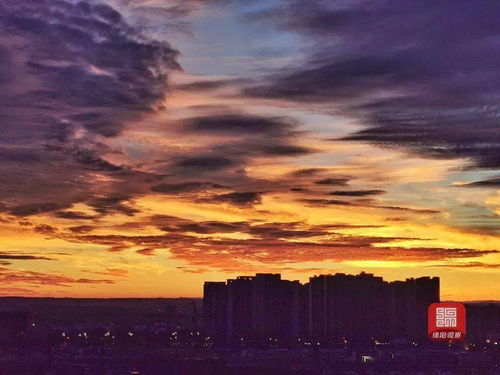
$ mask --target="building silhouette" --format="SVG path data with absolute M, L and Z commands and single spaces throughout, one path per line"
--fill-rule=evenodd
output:
M 492 303 L 485 302 L 481 303 L 472 303 L 466 304 L 467 314 L 466 313 L 467 325 L 467 336 L 472 342 L 489 344 L 497 346 L 500 341 L 500 305 L 498 303 Z
M 224 342 L 227 338 L 227 328 L 228 324 L 227 320 L 228 300 L 228 294 L 226 282 L 205 282 L 204 287 L 203 319 L 204 330 L 215 339 Z
M 242 276 L 222 282 L 206 282 L 204 288 L 204 329 L 206 334 L 217 343 L 235 342 L 241 341 L 274 343 L 295 342 L 300 339 L 334 344 L 351 340 L 382 339 L 400 337 L 419 341 L 427 336 L 427 308 L 431 303 L 439 302 L 439 278 L 424 277 L 402 281 L 388 282 L 372 274 L 347 275 L 340 273 L 333 275 L 322 275 L 311 277 L 308 283 L 302 284 L 298 281 L 282 280 L 280 274 L 258 274 L 254 276 Z
M 305 332 L 305 299 L 304 286 L 297 281 L 282 280 L 280 274 L 257 274 L 253 276 L 242 276 L 222 282 L 206 282 L 204 286 L 204 325 L 205 331 L 215 342 L 224 342 L 228 340 L 261 340 L 265 338 L 273 341 L 280 340 L 285 340 L 291 337 L 297 337 Z

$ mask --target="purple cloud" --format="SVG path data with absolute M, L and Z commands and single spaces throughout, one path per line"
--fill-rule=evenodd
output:
M 437 158 L 468 158 L 478 168 L 498 168 L 500 164 L 500 145 L 499 112 L 500 82 L 497 63 L 500 59 L 500 26 L 497 17 L 500 7 L 498 2 L 489 0 L 443 2 L 427 0 L 396 3 L 388 0 L 348 2 L 315 0 L 307 3 L 295 0 L 283 0 L 281 6 L 255 14 L 250 18 L 302 35 L 310 44 L 308 63 L 270 76 L 262 84 L 245 89 L 247 95 L 302 102 L 307 101 L 322 103 L 333 110 L 359 118 L 367 127 L 342 139 L 364 141 L 384 146 L 401 147 L 423 156 Z

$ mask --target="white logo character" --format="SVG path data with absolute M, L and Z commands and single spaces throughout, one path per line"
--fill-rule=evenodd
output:
M 441 307 L 436 309 L 436 327 L 457 327 L 457 308 L 453 307 Z

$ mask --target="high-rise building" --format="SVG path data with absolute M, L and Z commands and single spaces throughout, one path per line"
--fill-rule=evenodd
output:
M 294 341 L 300 337 L 329 342 L 340 342 L 347 338 L 354 339 L 405 337 L 411 339 L 419 339 L 426 336 L 427 308 L 431 303 L 439 302 L 439 278 L 424 277 L 402 281 L 388 282 L 372 274 L 347 275 L 339 273 L 334 275 L 322 275 L 311 277 L 308 283 L 303 285 L 296 281 L 281 280 L 281 274 L 257 274 L 253 276 L 242 276 L 219 283 L 205 282 L 204 306 L 205 320 L 205 329 L 208 335 L 219 338 L 233 340 L 249 340 Z
M 235 279 L 231 279 L 227 280 L 227 307 L 227 334 L 229 339 L 246 338 L 253 336 L 253 323 L 252 319 L 253 313 L 253 295 L 252 280 L 255 278 L 251 276 L 240 276 Z
M 483 302 L 484 303 L 470 303 L 466 304 L 466 322 L 467 337 L 469 341 L 477 344 L 498 346 L 500 341 L 500 304 Z
M 426 337 L 427 315 L 427 309 L 430 304 L 440 301 L 440 289 L 439 278 L 422 277 L 417 279 L 411 278 L 401 281 L 397 281 L 390 283 L 392 287 L 394 310 L 394 331 L 393 335 L 397 337 L 404 337 L 414 339 L 421 339 Z
M 316 276 L 311 278 L 309 284 L 309 336 L 324 340 L 339 340 L 345 337 L 386 337 L 391 334 L 392 322 L 392 311 L 391 296 L 389 284 L 380 277 L 376 277 L 371 274 L 363 273 L 357 276 L 341 274 Z
M 281 280 L 281 274 L 257 274 L 253 276 L 242 276 L 222 282 L 206 282 L 204 288 L 204 325 L 206 334 L 214 338 L 236 340 L 244 339 L 249 340 L 261 340 L 265 338 L 282 341 L 296 337 L 305 332 L 304 323 L 304 317 L 306 309 L 304 287 L 297 281 Z
M 225 282 L 205 282 L 204 287 L 203 316 L 203 324 L 205 333 L 209 336 L 216 342 L 225 342 L 227 338 L 227 308 L 228 310 L 227 302 L 228 298 L 227 293 L 227 287 Z
M 299 334 L 300 284 L 298 281 L 289 281 L 281 280 L 281 275 L 277 274 L 256 274 L 252 284 L 252 333 L 258 338 L 263 338 L 268 337 L 272 340 L 286 340 Z

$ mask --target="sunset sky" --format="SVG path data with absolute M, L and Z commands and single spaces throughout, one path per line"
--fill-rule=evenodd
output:
M 371 272 L 390 280 L 427 275 L 440 277 L 442 300 L 500 300 L 500 29 L 498 1 L 282 0 L 122 0 L 82 1 L 68 0 L 20 0 L 0 2 L 0 295 L 76 297 L 201 297 L 203 280 L 218 280 L 258 272 L 280 272 L 284 278 L 306 280 L 314 274 Z

